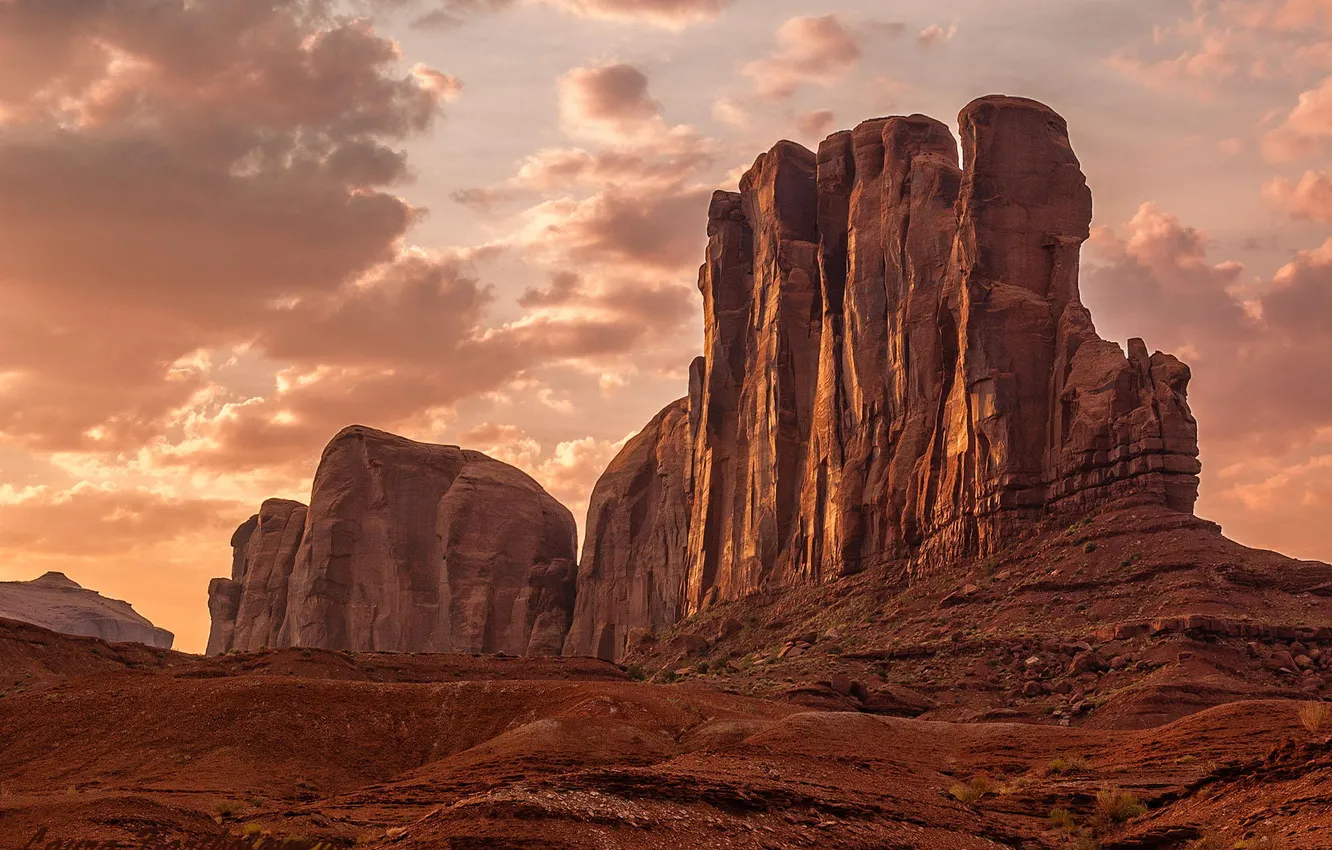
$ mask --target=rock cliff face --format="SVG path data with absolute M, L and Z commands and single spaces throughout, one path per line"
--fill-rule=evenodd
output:
M 208 653 L 290 645 L 355 650 L 560 654 L 573 610 L 576 532 L 572 515 L 521 471 L 473 451 L 419 443 L 363 427 L 351 427 L 338 434 L 324 451 L 315 479 L 310 506 L 273 499 L 235 532 L 232 577 L 213 581 L 208 592 L 213 623 Z
M 994 552 L 1042 517 L 1079 513 L 1130 493 L 1191 514 L 1198 487 L 1197 431 L 1185 397 L 1190 370 L 1177 359 L 1131 339 L 1127 352 L 1098 336 L 1078 291 L 1079 248 L 1089 235 L 1092 201 L 1062 117 L 1035 101 L 995 96 L 973 102 L 961 112 L 962 156 L 946 125 L 922 115 L 875 120 L 827 139 L 816 154 L 786 141 L 760 157 L 734 194 L 718 192 L 709 211 L 707 256 L 699 278 L 704 304 L 705 354 L 693 367 L 689 398 L 673 405 L 618 457 L 593 493 L 569 651 L 619 658 L 634 631 L 656 629 L 717 601 L 797 582 L 820 581 L 884 565 L 917 575 L 950 560 Z
M 171 648 L 174 637 L 172 632 L 157 627 L 135 611 L 129 603 L 104 597 L 95 591 L 88 590 L 59 572 L 49 572 L 38 578 L 25 582 L 0 582 L 0 618 L 23 621 L 66 634 L 96 637 L 113 642 L 135 642 L 166 649 Z

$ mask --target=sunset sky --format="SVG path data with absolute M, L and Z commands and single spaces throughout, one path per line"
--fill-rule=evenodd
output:
M 1205 466 L 1199 512 L 1242 543 L 1332 561 L 1332 0 L 121 0 L 0 0 L 0 580 L 31 579 L 51 569 L 122 600 L 177 635 L 177 648 L 201 652 L 207 636 L 207 580 L 229 572 L 229 533 L 270 495 L 306 500 L 320 448 L 341 426 L 356 423 L 485 451 L 531 472 L 582 519 L 591 486 L 620 443 L 687 388 L 686 366 L 701 347 L 701 309 L 696 284 L 708 198 L 781 137 L 809 144 L 873 116 L 920 112 L 950 121 L 970 99 L 993 92 L 1037 98 L 1064 114 L 1096 199 L 1093 239 L 1084 250 L 1083 293 L 1103 336 L 1121 342 L 1134 335 L 1191 363 Z

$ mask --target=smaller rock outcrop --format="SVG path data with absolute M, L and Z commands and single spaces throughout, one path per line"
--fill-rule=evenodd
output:
M 364 651 L 501 652 L 517 655 L 559 655 L 574 609 L 576 529 L 572 515 L 524 472 L 479 453 L 452 446 L 426 444 L 356 425 L 337 434 L 325 450 L 315 477 L 310 507 L 288 500 L 270 500 L 234 533 L 231 577 L 212 580 L 208 593 L 212 625 L 208 653 L 288 646 Z
M 156 627 L 126 602 L 101 596 L 97 591 L 86 589 L 60 572 L 48 572 L 39 578 L 25 582 L 0 582 L 0 618 L 22 621 L 65 634 L 96 637 L 113 642 L 134 642 L 167 649 L 171 648 L 174 637 L 172 632 Z

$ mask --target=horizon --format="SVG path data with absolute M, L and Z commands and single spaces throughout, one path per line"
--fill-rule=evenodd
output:
M 208 635 L 208 580 L 229 574 L 231 533 L 270 497 L 306 502 L 322 447 L 353 422 L 417 440 L 479 450 L 531 474 L 583 524 L 591 487 L 621 445 L 686 388 L 689 361 L 702 349 L 697 268 L 703 257 L 707 201 L 781 138 L 811 147 L 828 134 L 881 114 L 927 114 L 950 125 L 965 103 L 994 92 L 1037 99 L 1064 116 L 1096 203 L 1092 237 L 1082 251 L 1081 292 L 1102 336 L 1124 346 L 1134 336 L 1189 363 L 1204 466 L 1198 512 L 1242 544 L 1332 561 L 1332 392 L 1322 373 L 1332 346 L 1332 1 L 1230 0 L 1136 4 L 1078 0 L 1051 11 L 1036 0 L 895 4 L 785 0 L 276 0 L 219 12 L 199 4 L 52 10 L 39 0 L 0 2 L 0 160 L 0 554 L 0 581 L 28 581 L 55 570 L 175 632 L 177 649 L 201 653 Z

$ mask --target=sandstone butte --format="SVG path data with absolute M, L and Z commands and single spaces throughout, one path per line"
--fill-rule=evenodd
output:
M 156 627 L 126 602 L 101 596 L 98 592 L 83 587 L 60 572 L 47 572 L 39 578 L 25 582 L 0 582 L 0 618 L 30 623 L 65 634 L 87 636 L 115 642 L 131 641 L 166 649 L 171 648 L 174 637 L 172 632 Z
M 232 576 L 212 582 L 209 653 L 295 645 L 336 649 L 532 653 L 624 657 L 633 637 L 658 632 L 712 605 L 773 588 L 823 583 L 874 568 L 918 578 L 952 562 L 996 552 L 1050 517 L 1081 516 L 1126 496 L 1191 515 L 1199 482 L 1197 427 L 1186 401 L 1189 367 L 1134 338 L 1125 351 L 1097 335 L 1078 288 L 1080 246 L 1089 237 L 1092 198 L 1060 115 L 1032 100 L 995 96 L 974 101 L 960 115 L 962 153 L 946 125 L 920 115 L 873 120 L 827 138 L 817 153 L 786 141 L 759 157 L 735 193 L 716 192 L 708 213 L 708 247 L 699 282 L 704 304 L 705 352 L 691 366 L 689 395 L 664 409 L 614 460 L 593 490 L 580 566 L 572 517 L 525 474 L 475 452 L 417 443 L 358 426 L 337 436 L 322 455 L 310 506 L 273 500 L 235 533 Z
M 558 655 L 573 612 L 576 530 L 572 515 L 525 473 L 477 452 L 416 442 L 356 425 L 336 435 L 323 453 L 314 481 L 310 507 L 293 501 L 269 500 L 232 537 L 234 556 L 230 578 L 213 579 L 208 592 L 212 624 L 207 653 L 285 646 L 356 650 Z
M 776 587 L 823 582 L 885 565 L 915 579 L 954 561 L 996 552 L 1046 517 L 1085 515 L 1107 502 L 1129 496 L 1191 515 L 1199 482 L 1197 427 L 1186 400 L 1189 367 L 1134 338 L 1125 351 L 1098 336 L 1079 294 L 1079 248 L 1088 237 L 1093 201 L 1061 116 L 1028 99 L 992 96 L 968 104 L 959 117 L 962 152 L 946 125 L 921 115 L 874 120 L 829 137 L 816 153 L 786 141 L 759 157 L 735 193 L 716 192 L 709 211 L 707 252 L 699 282 L 704 304 L 705 352 L 691 366 L 689 395 L 666 408 L 614 460 L 592 494 L 567 654 L 622 658 L 634 635 L 657 632 L 711 605 Z

